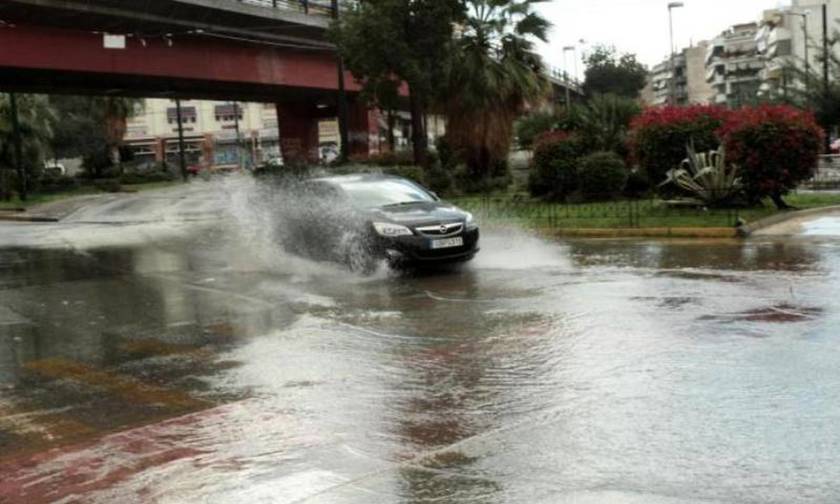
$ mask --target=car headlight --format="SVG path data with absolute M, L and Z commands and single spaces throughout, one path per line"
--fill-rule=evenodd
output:
M 384 223 L 374 222 L 373 227 L 379 235 L 386 237 L 408 236 L 414 234 L 408 227 L 391 223 Z
M 465 223 L 467 229 L 469 230 L 473 230 L 478 228 L 478 226 L 472 213 L 466 212 L 466 216 Z

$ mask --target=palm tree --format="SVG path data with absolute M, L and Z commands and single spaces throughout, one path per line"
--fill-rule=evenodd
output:
M 0 195 L 5 199 L 10 199 L 14 184 L 13 180 L 17 179 L 18 192 L 22 199 L 26 198 L 26 193 L 32 179 L 38 176 L 46 158 L 53 135 L 53 125 L 56 119 L 55 114 L 45 95 L 16 95 L 17 112 L 21 147 L 21 161 L 22 173 L 13 174 L 18 165 L 16 157 L 15 134 L 12 122 L 11 105 L 11 95 L 0 95 Z
M 534 49 L 533 39 L 546 41 L 549 22 L 533 10 L 533 5 L 544 0 L 463 0 L 465 16 L 456 32 L 452 63 L 448 77 L 447 94 L 440 99 L 448 120 L 447 140 L 467 164 L 470 175 L 474 177 L 486 177 L 506 159 L 513 134 L 513 124 L 526 105 L 542 99 L 547 91 L 547 82 L 542 75 L 543 62 Z
M 104 135 L 109 158 L 113 166 L 120 166 L 121 162 L 120 151 L 127 128 L 127 119 L 133 115 L 135 104 L 140 101 L 136 99 L 120 97 L 106 97 L 101 101 L 103 121 Z

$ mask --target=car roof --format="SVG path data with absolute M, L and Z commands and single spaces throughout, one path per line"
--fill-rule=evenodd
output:
M 372 182 L 390 180 L 408 180 L 404 178 L 397 176 L 378 173 L 359 173 L 357 174 L 353 174 L 319 177 L 310 180 L 313 182 L 323 182 L 340 185 L 342 184 L 360 182 Z

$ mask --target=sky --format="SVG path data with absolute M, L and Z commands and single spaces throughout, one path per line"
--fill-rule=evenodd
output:
M 564 67 L 563 46 L 578 45 L 578 75 L 583 75 L 583 66 L 579 58 L 593 45 L 604 44 L 615 46 L 619 51 L 635 53 L 641 62 L 650 67 L 663 60 L 669 53 L 668 0 L 552 0 L 538 8 L 553 25 L 548 45 L 541 44 L 540 51 L 548 64 L 559 69 Z M 711 39 L 733 24 L 758 20 L 764 10 L 791 4 L 785 0 L 682 0 L 685 6 L 674 10 L 674 44 L 679 48 L 688 46 L 693 42 Z M 573 53 L 569 51 L 566 56 L 570 74 L 575 72 Z

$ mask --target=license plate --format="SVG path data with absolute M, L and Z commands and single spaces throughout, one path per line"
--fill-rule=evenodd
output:
M 464 245 L 463 237 L 456 237 L 447 239 L 433 240 L 431 243 L 431 249 L 437 249 L 459 247 Z

